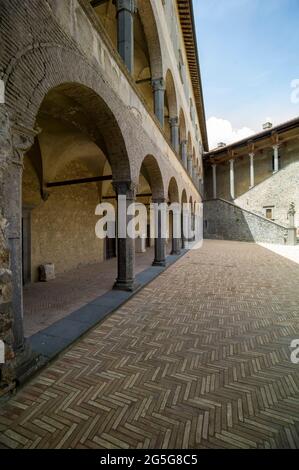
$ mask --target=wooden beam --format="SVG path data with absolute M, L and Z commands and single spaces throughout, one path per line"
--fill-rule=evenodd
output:
M 112 181 L 112 175 L 108 175 L 104 176 L 100 176 L 78 179 L 55 182 L 51 182 L 46 184 L 47 189 L 48 188 L 55 187 L 60 187 L 72 185 L 82 184 L 98 182 L 105 181 Z
M 103 4 L 108 2 L 110 0 L 92 0 L 90 3 L 93 8 L 95 8 Z

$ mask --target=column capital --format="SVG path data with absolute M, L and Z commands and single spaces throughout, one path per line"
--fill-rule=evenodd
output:
M 169 118 L 169 123 L 171 127 L 179 127 L 179 119 L 176 115 L 175 117 Z
M 188 160 L 192 160 L 191 161 L 193 160 L 193 155 L 192 154 L 188 154 L 187 156 Z
M 187 145 L 188 141 L 186 139 L 182 139 L 184 140 L 181 140 L 181 145 Z
M 275 144 L 273 146 L 272 144 L 272 148 L 275 150 L 278 150 L 280 148 L 281 144 Z
M 35 137 L 39 134 L 40 130 L 35 130 L 18 125 L 12 125 L 11 129 L 12 141 L 12 145 L 16 160 L 14 163 L 22 164 L 24 155 L 32 146 L 34 142 Z
M 152 87 L 154 91 L 165 91 L 165 82 L 163 78 L 163 77 L 160 78 L 152 79 Z
M 212 165 L 212 168 L 217 168 L 217 164 L 216 163 L 212 163 L 211 167 Z
M 117 14 L 121 11 L 125 10 L 132 14 L 135 14 L 137 11 L 137 1 L 135 0 L 116 0 L 116 4 Z
M 254 158 L 255 154 L 254 152 L 251 152 L 248 154 L 250 158 Z
M 128 180 L 126 181 L 113 181 L 112 184 L 117 196 L 121 195 L 125 195 L 128 199 L 135 199 L 136 197 L 137 189 L 137 185 L 132 182 L 133 181 Z

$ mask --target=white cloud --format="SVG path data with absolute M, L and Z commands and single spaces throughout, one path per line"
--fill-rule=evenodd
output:
M 230 121 L 223 119 L 215 117 L 210 117 L 207 122 L 207 128 L 209 140 L 209 145 L 210 149 L 216 148 L 219 142 L 223 142 L 229 144 L 243 139 L 251 135 L 255 134 L 255 131 L 247 127 L 243 127 L 239 129 L 234 129 Z

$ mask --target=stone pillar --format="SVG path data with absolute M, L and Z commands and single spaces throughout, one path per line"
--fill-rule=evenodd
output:
M 132 215 L 127 215 L 127 210 L 130 205 L 135 202 L 136 194 L 136 187 L 129 181 L 113 181 L 113 186 L 118 198 L 118 221 L 117 225 L 118 227 L 117 250 L 117 265 L 118 269 L 116 281 L 114 285 L 114 289 L 128 291 L 132 291 L 136 289 L 134 272 L 135 264 L 135 239 L 128 236 L 127 231 L 127 226 L 129 222 L 134 216 Z M 119 222 L 123 219 L 123 223 Z
M 7 234 L 11 259 L 12 283 L 13 290 L 12 301 L 14 320 L 13 324 L 14 346 L 14 350 L 18 353 L 23 351 L 25 346 L 23 320 L 23 291 L 22 268 L 22 184 L 23 158 L 25 154 L 33 144 L 35 133 L 31 130 L 19 126 L 12 129 L 12 139 L 11 156 L 4 179 L 4 201 L 3 206 L 4 216 L 8 222 Z
M 192 179 L 192 167 L 193 169 L 192 160 L 192 155 L 188 155 L 187 167 L 188 171 L 188 172 Z
M 169 119 L 170 126 L 171 132 L 171 143 L 173 147 L 177 154 L 179 153 L 179 121 L 178 117 L 174 117 Z
M 216 199 L 217 197 L 217 166 L 216 164 L 212 164 L 213 178 L 213 199 Z
M 155 219 L 157 225 L 155 225 L 155 257 L 153 262 L 153 266 L 166 266 L 166 243 L 165 234 L 162 233 L 162 215 L 160 210 L 159 209 L 157 216 Z M 159 199 L 153 199 L 153 203 L 156 204 L 164 204 L 166 203 L 165 199 L 161 198 Z
M 250 159 L 250 189 L 254 187 L 255 183 L 254 163 L 254 158 L 255 154 L 254 153 L 250 153 L 249 155 Z
M 235 189 L 234 172 L 234 160 L 232 159 L 228 162 L 230 162 L 230 194 L 232 199 L 235 199 Z
M 165 85 L 163 77 L 158 79 L 156 79 L 152 80 L 152 85 L 154 96 L 154 110 L 155 114 L 159 121 L 163 129 L 164 127 L 164 109 L 165 89 Z
M 277 173 L 279 170 L 279 145 L 275 145 L 273 146 L 274 156 L 274 168 L 273 173 Z
M 117 20 L 117 29 L 118 51 L 124 62 L 131 74 L 133 74 L 134 68 L 134 15 L 136 11 L 136 4 L 135 0 L 116 0 Z
M 183 140 L 181 143 L 181 153 L 183 166 L 187 169 L 187 140 Z

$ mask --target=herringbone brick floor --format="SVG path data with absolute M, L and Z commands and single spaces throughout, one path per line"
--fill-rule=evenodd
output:
M 299 366 L 290 362 L 290 342 L 299 336 L 299 266 L 259 246 L 236 242 L 206 241 L 201 250 L 190 252 L 139 293 L 115 313 L 93 329 L 20 391 L 0 412 L 0 442 L 3 447 L 24 448 L 299 448 Z

